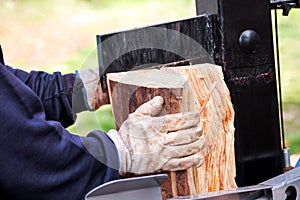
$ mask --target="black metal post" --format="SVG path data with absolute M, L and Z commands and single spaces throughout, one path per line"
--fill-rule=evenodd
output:
M 236 132 L 235 137 L 235 147 L 237 174 L 236 180 L 239 186 L 253 185 L 273 177 L 282 173 L 280 130 L 275 68 L 270 3 L 268 0 L 253 0 L 249 1 L 231 0 L 196 0 L 197 4 L 197 13 L 202 14 L 203 12 L 212 13 L 216 12 L 216 4 L 218 11 L 218 26 L 217 30 L 221 38 L 220 48 L 219 51 L 221 56 L 215 59 L 216 63 L 223 67 L 226 82 L 230 90 L 236 116 L 235 121 Z M 212 4 L 212 6 L 207 6 L 207 4 Z
M 4 64 L 3 52 L 2 51 L 1 44 L 0 47 L 0 63 L 3 64 Z

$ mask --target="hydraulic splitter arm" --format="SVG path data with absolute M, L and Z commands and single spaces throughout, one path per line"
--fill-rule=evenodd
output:
M 289 12 L 292 8 L 300 8 L 300 0 L 270 0 L 272 10 L 273 9 L 282 9 L 283 11 L 283 13 L 281 13 L 285 16 L 288 16 Z

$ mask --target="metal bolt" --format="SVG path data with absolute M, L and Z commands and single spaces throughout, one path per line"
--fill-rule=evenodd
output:
M 256 31 L 252 30 L 248 29 L 250 30 L 246 30 L 241 33 L 239 39 L 239 45 L 240 47 L 245 53 L 254 54 L 259 46 L 260 41 L 260 37 L 258 33 Z

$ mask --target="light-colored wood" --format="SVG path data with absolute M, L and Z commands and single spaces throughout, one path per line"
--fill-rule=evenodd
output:
M 168 172 L 170 179 L 163 184 L 162 189 L 163 197 L 168 198 L 193 194 L 199 194 L 208 192 L 234 188 L 236 187 L 235 180 L 234 133 L 234 111 L 231 103 L 229 91 L 224 81 L 222 70 L 220 66 L 209 64 L 201 64 L 197 65 L 143 70 L 108 74 L 107 79 L 109 89 L 109 93 L 117 130 L 128 115 L 141 105 L 155 96 L 159 95 L 163 97 L 165 101 L 163 111 L 161 115 L 181 112 L 196 111 L 200 113 L 203 130 L 203 134 L 206 140 L 206 147 L 202 154 L 206 156 L 203 165 L 199 168 L 194 167 L 183 171 L 172 172 Z

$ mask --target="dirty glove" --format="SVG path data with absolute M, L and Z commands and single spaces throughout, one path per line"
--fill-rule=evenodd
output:
M 87 108 L 87 109 L 92 111 L 96 110 L 101 106 L 107 104 L 109 104 L 109 98 L 108 94 L 103 92 L 102 90 L 99 73 L 99 69 L 97 68 L 88 68 L 90 69 L 86 69 L 78 70 L 76 73 L 77 77 L 80 78 L 83 84 L 83 90 L 85 104 Z
M 186 169 L 193 166 L 200 166 L 203 161 L 203 156 L 199 154 L 199 151 L 203 149 L 205 141 L 202 137 L 202 127 L 197 125 L 199 124 L 200 118 L 198 113 L 181 113 L 161 116 L 157 116 L 161 111 L 163 103 L 163 97 L 157 96 L 139 107 L 135 112 L 130 114 L 128 118 L 121 126 L 119 131 L 111 130 L 107 133 L 114 142 L 118 150 L 120 162 L 120 174 L 123 175 L 128 172 L 136 174 L 142 174 L 163 171 L 174 171 Z

